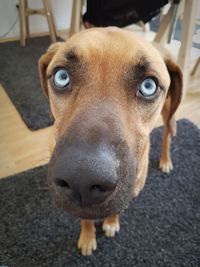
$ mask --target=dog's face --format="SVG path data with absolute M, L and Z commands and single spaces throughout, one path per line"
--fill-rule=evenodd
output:
M 99 218 L 118 213 L 127 207 L 129 201 L 136 188 L 139 173 L 143 167 L 143 160 L 148 153 L 149 136 L 161 111 L 167 97 L 174 97 L 169 116 L 169 122 L 180 101 L 180 93 L 174 91 L 180 79 L 180 70 L 170 61 L 166 64 L 161 55 L 152 45 L 139 39 L 132 33 L 115 28 L 85 30 L 63 43 L 57 43 L 51 46 L 45 55 L 41 57 L 39 64 L 42 83 L 50 102 L 52 112 L 55 119 L 55 131 L 56 145 L 49 164 L 49 184 L 54 197 L 55 203 L 76 216 L 90 219 Z

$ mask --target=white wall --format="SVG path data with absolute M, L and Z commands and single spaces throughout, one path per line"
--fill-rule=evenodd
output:
M 58 30 L 68 29 L 70 25 L 71 16 L 72 2 L 74 0 L 50 0 L 52 4 L 56 25 Z M 11 26 L 15 22 L 18 12 L 16 6 L 18 4 L 18 0 L 0 0 L 0 37 L 6 33 Z M 30 17 L 30 24 L 31 32 L 44 32 L 49 30 L 47 25 L 46 18 L 42 16 L 35 15 Z M 19 19 L 11 32 L 5 37 L 12 37 L 19 36 Z M 42 7 L 42 0 L 28 0 L 30 7 L 34 8 L 38 8 Z M 197 0 L 198 5 L 197 12 L 197 18 L 200 19 L 200 0 Z
M 61 30 L 66 29 L 68 29 L 70 25 L 71 16 L 72 0 L 51 0 L 57 29 Z M 0 37 L 6 33 L 16 19 L 18 12 L 16 6 L 17 3 L 18 5 L 18 0 L 0 0 Z M 48 27 L 47 22 L 45 17 L 37 15 L 29 16 L 30 20 L 30 29 L 32 33 L 37 32 L 43 32 L 48 31 Z M 42 0 L 28 0 L 30 8 L 41 8 L 42 6 Z M 19 36 L 19 18 L 17 22 L 17 23 L 11 32 L 5 37 L 12 37 Z

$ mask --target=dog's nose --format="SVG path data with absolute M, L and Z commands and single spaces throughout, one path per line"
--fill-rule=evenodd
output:
M 81 206 L 84 207 L 91 205 L 99 204 L 103 202 L 112 194 L 116 187 L 118 179 L 119 162 L 116 157 L 114 153 L 108 149 L 100 147 L 93 149 L 89 147 L 79 148 L 75 147 L 68 147 L 63 153 L 61 152 L 58 159 L 56 161 L 53 173 L 53 181 L 60 192 L 66 196 L 72 201 Z

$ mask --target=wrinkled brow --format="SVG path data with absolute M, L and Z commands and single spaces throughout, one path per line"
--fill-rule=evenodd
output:
M 76 48 L 70 48 L 65 54 L 65 58 L 69 61 L 73 63 L 78 63 L 80 60 L 80 54 L 79 56 Z
M 132 66 L 132 70 L 131 70 L 135 77 L 137 77 L 137 79 L 143 78 L 146 73 L 150 70 L 150 62 L 143 56 L 139 58 L 138 59 L 134 65 Z
M 126 82 L 131 83 L 135 82 L 140 81 L 145 78 L 145 77 L 149 72 L 151 68 L 150 66 L 150 62 L 145 58 L 147 57 L 141 56 L 136 56 L 132 61 L 131 58 L 127 66 L 125 66 L 126 71 L 125 78 Z
M 65 67 L 73 72 L 74 71 L 82 68 L 83 62 L 82 57 L 80 53 L 79 54 L 77 50 L 74 46 L 73 48 L 69 48 L 68 50 L 63 53 L 62 51 L 59 56 L 59 57 L 54 63 L 48 71 L 47 76 L 47 78 L 50 78 L 54 69 L 61 67 Z

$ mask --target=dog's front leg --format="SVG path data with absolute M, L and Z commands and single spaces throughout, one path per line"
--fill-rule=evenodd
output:
M 177 135 L 176 134 L 176 125 L 175 116 L 174 116 L 170 119 L 170 123 L 168 123 L 169 112 L 170 108 L 170 100 L 166 100 L 165 104 L 162 111 L 162 116 L 164 124 L 164 129 L 162 143 L 161 155 L 159 164 L 159 168 L 164 172 L 169 173 L 173 168 L 170 152 L 171 136 Z
M 170 154 L 170 153 L 171 135 L 169 131 L 167 126 L 164 126 L 164 130 L 162 143 L 161 158 L 160 156 L 159 168 L 164 172 L 169 173 L 173 168 L 173 166 Z
M 102 227 L 104 232 L 107 237 L 114 237 L 115 235 L 115 233 L 119 232 L 120 228 L 119 217 L 119 215 L 112 215 L 112 216 L 105 218 L 105 219 L 103 223 L 103 227 Z
M 96 250 L 97 246 L 96 239 L 96 231 L 95 226 L 93 221 L 89 220 L 81 220 L 81 231 L 80 236 L 78 242 L 78 247 L 81 251 L 82 255 L 86 256 L 91 255 L 93 250 Z

